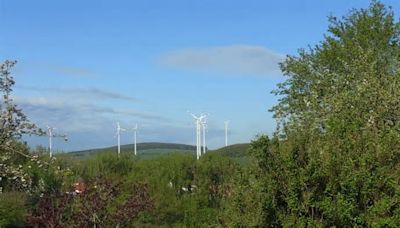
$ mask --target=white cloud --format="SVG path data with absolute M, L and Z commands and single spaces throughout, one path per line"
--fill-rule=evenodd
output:
M 29 118 L 34 123 L 43 128 L 47 125 L 52 126 L 57 128 L 56 133 L 68 135 L 69 141 L 65 143 L 59 140 L 54 140 L 55 148 L 67 150 L 78 150 L 112 146 L 116 144 L 115 131 L 116 121 L 119 121 L 124 128 L 129 129 L 134 126 L 135 123 L 139 123 L 139 130 L 138 141 L 143 142 L 157 141 L 163 142 L 192 143 L 194 138 L 194 132 L 192 127 L 181 127 L 173 125 L 168 125 L 172 120 L 154 113 L 144 112 L 131 109 L 122 109 L 104 106 L 84 101 L 77 101 L 71 102 L 69 98 L 32 96 L 26 97 L 19 96 L 14 99 L 18 105 Z M 30 145 L 46 145 L 47 142 L 45 137 L 25 137 Z M 127 131 L 121 136 L 121 143 L 124 144 L 132 143 L 132 132 Z
M 263 75 L 261 76 L 275 75 L 280 72 L 278 63 L 284 60 L 284 55 L 272 51 L 262 46 L 240 45 L 233 45 L 229 46 L 223 46 L 204 48 L 192 48 L 179 50 L 162 55 L 160 59 L 160 63 L 167 66 L 184 69 L 227 74 L 236 75 Z
M 31 97 L 15 97 L 15 101 L 31 119 L 35 123 L 40 125 L 53 124 L 57 125 L 68 131 L 72 131 L 76 132 L 83 131 L 101 131 L 105 122 L 109 123 L 113 122 L 113 119 L 131 119 L 145 121 L 156 122 L 169 121 L 165 118 L 156 114 L 128 109 L 119 109 L 111 107 L 105 107 L 90 102 L 76 100 L 72 102 L 68 98 L 52 97 L 54 98 L 38 97 Z
M 132 102 L 136 102 L 138 100 L 134 97 L 111 91 L 101 89 L 97 88 L 76 88 L 54 87 L 44 87 L 22 86 L 17 86 L 17 88 L 25 90 L 38 92 L 45 93 L 61 94 L 64 96 L 76 96 L 80 98 L 90 98 L 99 100 L 110 99 L 119 100 L 123 100 Z

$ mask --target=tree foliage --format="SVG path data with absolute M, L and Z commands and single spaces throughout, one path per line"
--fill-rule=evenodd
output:
M 14 192 L 10 193 L 6 193 L 0 194 L 0 227 L 4 227 L 8 226 L 15 227 L 23 227 L 26 214 L 27 214 L 27 210 L 24 204 L 25 204 L 25 198 L 24 194 L 17 192 Z
M 32 186 L 33 182 L 29 173 L 24 165 L 27 161 L 39 166 L 48 165 L 49 163 L 42 160 L 37 156 L 29 154 L 29 148 L 23 143 L 20 140 L 23 134 L 43 134 L 44 132 L 29 121 L 26 115 L 17 106 L 13 101 L 11 94 L 15 82 L 11 73 L 11 68 L 17 63 L 14 61 L 6 61 L 0 65 L 0 91 L 2 95 L 0 99 L 0 193 L 4 190 L 11 189 L 21 191 L 32 191 L 34 186 Z
M 263 201 L 261 208 L 262 213 L 259 222 L 263 226 L 372 226 L 379 225 L 400 226 L 400 102 L 400 24 L 395 20 L 393 11 L 379 2 L 373 1 L 367 9 L 354 10 L 340 20 L 331 16 L 328 32 L 323 41 L 307 50 L 301 48 L 297 56 L 288 56 L 280 67 L 287 78 L 274 93 L 280 97 L 279 103 L 272 109 L 280 124 L 276 135 L 271 139 L 262 137 L 255 141 L 251 150 L 257 159 L 256 179 L 260 182 Z
M 2 93 L 2 97 L 0 105 L 0 144 L 2 147 L 6 147 L 10 145 L 14 139 L 19 139 L 23 134 L 30 133 L 36 133 L 38 130 L 35 125 L 29 122 L 25 114 L 17 106 L 13 101 L 11 97 L 12 88 L 15 83 L 10 71 L 11 69 L 16 63 L 15 61 L 6 61 L 0 65 L 0 90 Z

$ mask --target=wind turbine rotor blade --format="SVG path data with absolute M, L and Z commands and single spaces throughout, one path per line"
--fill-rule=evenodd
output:
M 191 113 L 191 116 L 195 119 L 197 119 L 200 118 L 195 115 Z

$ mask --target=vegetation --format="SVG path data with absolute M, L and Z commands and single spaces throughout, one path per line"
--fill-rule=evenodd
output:
M 400 23 L 395 20 L 392 10 L 374 0 L 367 9 L 355 10 L 341 20 L 331 16 L 328 32 L 319 44 L 306 50 L 301 48 L 297 56 L 288 56 L 280 66 L 287 79 L 273 92 L 281 98 L 272 110 L 279 123 L 277 131 L 272 137 L 260 136 L 251 143 L 229 147 L 207 153 L 198 160 L 190 153 L 168 153 L 148 159 L 125 152 L 119 157 L 114 153 L 92 153 L 84 159 L 74 159 L 66 155 L 59 156 L 55 159 L 48 159 L 41 155 L 40 150 L 32 151 L 20 140 L 19 135 L 26 132 L 40 133 L 10 100 L 11 85 L 10 69 L 14 63 L 8 61 L 1 66 L 0 90 L 5 94 L 2 105 L 1 127 L 0 172 L 0 226 L 18 227 L 26 226 L 67 227 L 75 226 L 120 227 L 304 227 L 350 227 L 357 226 L 400 227 Z
M 157 154 L 168 153 L 172 151 L 177 152 L 191 152 L 195 150 L 195 146 L 182 144 L 168 143 L 161 143 L 154 142 L 150 143 L 138 143 L 137 145 L 138 155 L 142 156 L 153 155 Z M 86 150 L 70 152 L 69 154 L 76 157 L 85 157 L 90 156 L 94 154 L 108 152 L 113 152 L 117 151 L 117 146 L 105 148 Z M 121 145 L 121 153 L 132 153 L 134 146 L 133 144 L 129 144 L 125 145 Z
M 253 178 L 259 184 L 247 183 L 253 188 L 260 188 L 259 203 L 248 201 L 244 206 L 254 206 L 258 208 L 251 211 L 252 217 L 258 219 L 249 221 L 261 226 L 335 226 L 339 227 L 362 226 L 385 226 L 396 227 L 400 226 L 400 147 L 400 111 L 399 106 L 400 92 L 400 49 L 399 22 L 395 22 L 393 12 L 378 2 L 372 2 L 369 8 L 356 11 L 340 20 L 334 17 L 330 18 L 329 32 L 321 43 L 306 50 L 300 50 L 298 56 L 288 56 L 281 67 L 288 80 L 279 85 L 275 93 L 281 97 L 279 102 L 272 110 L 280 123 L 278 131 L 273 138 L 261 137 L 252 144 L 251 150 L 257 161 L 257 166 L 252 171 Z M 247 216 L 245 214 L 242 225 L 247 225 Z M 243 195 L 250 190 L 241 190 L 239 194 Z
M 235 158 L 240 157 L 244 157 L 248 156 L 248 154 L 247 152 L 250 146 L 250 144 L 248 143 L 243 143 L 241 144 L 237 144 L 231 145 L 218 149 L 212 152 L 214 152 L 219 153 L 224 156 Z

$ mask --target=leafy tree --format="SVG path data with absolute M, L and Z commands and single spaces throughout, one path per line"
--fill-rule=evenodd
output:
M 107 151 L 88 158 L 82 161 L 75 161 L 75 165 L 74 170 L 78 175 L 86 179 L 95 178 L 99 176 L 106 176 L 111 178 L 119 179 L 129 174 L 133 170 L 136 160 L 135 156 L 131 154 L 126 154 L 124 153 L 119 156 L 117 156 L 115 152 L 111 152 Z
M 271 143 L 270 139 L 266 136 L 260 136 L 251 143 L 248 152 L 256 159 L 248 161 L 251 163 L 248 166 L 237 169 L 234 181 L 235 185 L 233 187 L 231 195 L 227 200 L 227 208 L 226 215 L 228 218 L 227 223 L 229 226 L 246 227 L 255 227 L 268 225 L 274 227 L 280 227 L 279 219 L 276 210 L 276 206 L 281 205 L 281 201 L 276 178 L 277 179 L 282 177 L 284 166 L 278 159 L 276 154 L 272 152 L 270 147 Z
M 190 193 L 183 195 L 182 199 L 185 212 L 185 216 L 182 224 L 186 227 L 202 226 L 207 227 L 226 226 L 226 220 L 223 213 L 227 200 L 230 196 L 233 184 L 233 177 L 235 173 L 235 165 L 238 165 L 227 157 L 215 152 L 211 152 L 202 156 L 198 161 L 194 163 L 194 178 L 191 183 L 190 188 Z
M 15 65 L 16 61 L 6 61 L 0 65 L 0 91 L 2 95 L 0 99 L 0 193 L 6 188 L 17 190 L 30 191 L 32 182 L 28 173 L 27 173 L 23 165 L 27 160 L 39 165 L 44 163 L 36 156 L 30 155 L 28 147 L 19 141 L 23 134 L 43 134 L 44 132 L 31 123 L 22 111 L 13 102 L 11 96 L 12 88 L 15 82 L 11 74 L 11 68 Z
M 194 173 L 194 165 L 195 161 L 193 156 L 189 154 L 174 153 L 147 160 L 140 160 L 136 165 L 128 177 L 127 181 L 147 183 L 150 193 L 151 198 L 154 200 L 154 210 L 144 214 L 139 220 L 137 226 L 143 226 L 143 224 L 152 224 L 157 226 L 161 226 L 165 225 L 170 226 L 174 226 L 183 223 L 186 215 L 186 209 L 192 207 L 194 202 L 191 197 L 192 193 L 183 191 L 183 188 L 189 189 L 189 186 L 193 185 Z
M 281 121 L 286 130 L 301 128 L 305 128 L 321 133 L 326 133 L 344 128 L 348 131 L 363 129 L 380 132 L 389 129 L 396 128 L 400 106 L 397 101 L 400 95 L 398 88 L 399 84 L 399 56 L 400 48 L 399 23 L 395 22 L 393 12 L 386 8 L 380 3 L 374 1 L 369 8 L 356 11 L 339 21 L 336 17 L 329 17 L 330 25 L 324 41 L 307 51 L 301 48 L 298 56 L 289 56 L 281 65 L 282 71 L 288 78 L 285 82 L 278 85 L 278 89 L 274 93 L 281 96 L 279 103 L 273 109 L 276 118 Z
M 400 226 L 400 189 L 398 185 L 400 176 L 400 23 L 394 19 L 393 11 L 377 1 L 373 1 L 368 8 L 353 11 L 341 19 L 331 16 L 328 32 L 323 41 L 307 50 L 301 48 L 297 56 L 288 56 L 280 67 L 287 78 L 274 93 L 280 97 L 279 103 L 271 110 L 279 121 L 279 128 L 274 138 L 270 140 L 262 137 L 254 142 L 251 150 L 257 158 L 256 178 L 261 184 L 262 199 L 260 226 Z
M 3 94 L 0 105 L 0 144 L 3 148 L 9 146 L 15 139 L 19 139 L 23 134 L 27 133 L 31 133 L 38 130 L 34 124 L 30 123 L 25 115 L 13 102 L 11 97 L 12 87 L 15 83 L 10 71 L 13 66 L 15 65 L 16 61 L 6 61 L 0 65 L 0 90 Z
M 219 208 L 224 197 L 229 194 L 231 186 L 230 187 L 232 177 L 235 172 L 235 163 L 231 160 L 227 158 L 220 155 L 216 154 L 209 153 L 201 157 L 196 167 L 195 177 L 195 181 L 198 186 L 198 192 L 202 193 L 202 195 L 206 197 L 206 206 L 212 208 Z
M 1 222 L 0 226 L 24 226 L 26 212 L 36 201 L 35 199 L 41 192 L 50 190 L 55 191 L 59 191 L 64 184 L 68 184 L 64 179 L 68 172 L 55 158 L 49 159 L 31 152 L 26 143 L 21 141 L 22 134 L 35 134 L 42 135 L 44 132 L 31 123 L 22 111 L 15 105 L 11 96 L 12 88 L 15 82 L 11 74 L 11 68 L 17 63 L 13 61 L 6 61 L 0 65 L 0 91 L 2 95 L 0 99 L 0 192 Z

